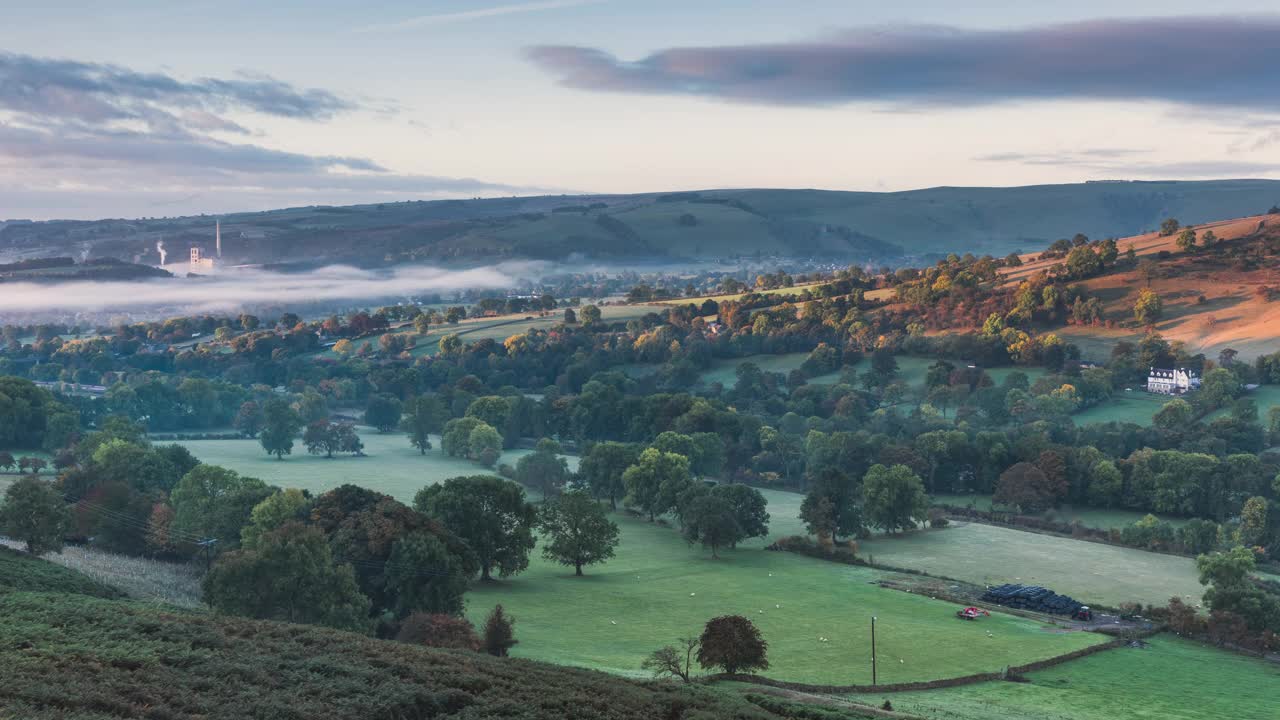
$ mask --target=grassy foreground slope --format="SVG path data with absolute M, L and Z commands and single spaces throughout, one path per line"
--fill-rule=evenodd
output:
M 76 593 L 77 583 L 62 583 L 58 592 L 40 577 L 64 577 L 69 571 L 32 558 L 7 559 L 0 572 L 0 718 L 7 720 L 245 720 L 399 720 L 506 717 L 533 720 L 569 718 L 622 720 L 735 718 L 741 720 L 773 720 L 780 717 L 727 693 L 666 683 L 639 684 L 613 676 L 517 659 L 499 659 L 479 654 L 438 651 L 316 627 L 246 620 L 160 609 L 154 606 Z
M 1275 718 L 1280 696 L 1280 665 L 1164 635 L 1152 639 L 1146 648 L 1109 651 L 1029 674 L 1029 683 L 996 682 L 939 690 L 893 694 L 890 698 L 896 710 L 932 720 L 985 720 L 996 717 L 1008 720 L 1112 720 L 1118 718 L 1167 718 L 1181 720 L 1268 720 Z

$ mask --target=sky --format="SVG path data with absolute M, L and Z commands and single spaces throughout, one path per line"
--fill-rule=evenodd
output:
M 1121 0 L 1057 3 L 825 0 L 479 0 L 305 1 L 5 0 L 0 35 L 0 220 L 170 216 L 308 205 L 527 194 L 627 193 L 737 187 L 777 187 L 891 191 L 946 185 L 1003 186 L 1108 179 L 1280 178 L 1280 12 L 1273 0 L 1204 2 Z

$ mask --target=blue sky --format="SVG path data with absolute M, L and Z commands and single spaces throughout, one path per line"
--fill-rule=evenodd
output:
M 623 192 L 750 186 L 893 190 L 940 185 L 1010 185 L 1120 178 L 1280 177 L 1280 82 L 1271 77 L 1280 57 L 1280 18 L 1273 2 L 1219 2 L 1209 18 L 1203 2 L 796 2 L 501 0 L 414 2 L 91 2 L 6 0 L 0 35 L 0 218 L 129 217 L 261 209 L 290 205 L 547 192 Z

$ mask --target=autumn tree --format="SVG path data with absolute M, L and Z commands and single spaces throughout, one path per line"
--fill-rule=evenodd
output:
M 263 422 L 259 438 L 262 446 L 268 453 L 282 460 L 284 455 L 291 453 L 294 439 L 303 424 L 298 414 L 284 398 L 270 398 L 263 407 Z
M 734 674 L 745 671 L 768 669 L 767 651 L 768 645 L 752 622 L 744 616 L 729 615 L 717 617 L 708 621 L 700 638 L 697 653 L 699 665 L 705 669 L 720 667 L 725 673 Z
M 1159 320 L 1163 312 L 1163 302 L 1159 294 L 1149 288 L 1144 288 L 1139 292 L 1139 296 L 1134 305 L 1134 316 L 1136 321 L 1143 325 L 1150 325 Z
M 1036 465 L 1025 462 L 1018 462 L 1000 474 L 993 497 L 994 503 L 1018 508 L 1024 512 L 1035 512 L 1046 509 L 1052 505 L 1054 494 L 1054 489 L 1046 475 Z
M 402 622 L 396 636 L 396 641 L 436 648 L 477 651 L 481 649 L 481 641 L 470 621 L 463 617 L 441 613 L 416 612 L 410 615 Z

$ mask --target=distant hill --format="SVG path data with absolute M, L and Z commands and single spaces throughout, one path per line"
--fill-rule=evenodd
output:
M 1078 232 L 1094 237 L 1133 235 L 1155 229 L 1163 218 L 1173 216 L 1192 223 L 1262 213 L 1280 201 L 1280 180 L 1230 180 L 1197 182 L 1116 182 L 998 188 L 945 187 L 890 193 L 801 190 L 712 190 L 661 194 L 537 197 L 390 203 L 343 207 L 311 207 L 219 216 L 226 263 L 346 262 L 371 267 L 410 262 L 473 263 L 507 259 L 679 260 L 769 256 L 828 259 L 844 263 L 880 263 L 954 252 L 1001 255 L 1017 250 L 1031 251 Z M 149 264 L 159 263 L 158 242 L 164 242 L 171 260 L 180 260 L 193 245 L 210 255 L 214 252 L 214 216 L 155 219 L 0 223 L 0 261 L 56 255 L 108 257 Z

